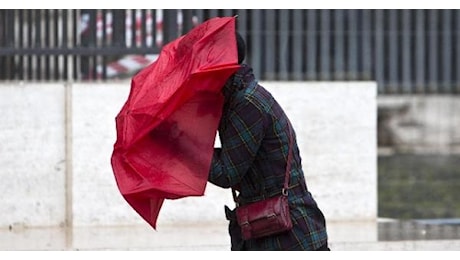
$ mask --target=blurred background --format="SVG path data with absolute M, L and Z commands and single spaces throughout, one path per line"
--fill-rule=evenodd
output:
M 253 66 L 255 74 L 263 81 L 376 81 L 378 88 L 378 117 L 376 122 L 378 130 L 378 218 L 398 220 L 397 224 L 379 223 L 379 240 L 398 240 L 415 233 L 401 231 L 409 224 L 414 230 L 421 226 L 430 232 L 428 238 L 459 238 L 460 220 L 460 106 L 460 10 L 450 9 L 294 9 L 211 9 L 70 9 L 2 9 L 0 13 L 0 80 L 23 82 L 104 82 L 128 79 L 157 58 L 162 46 L 188 31 L 196 25 L 212 17 L 237 15 L 237 29 L 247 41 L 248 53 L 245 61 Z

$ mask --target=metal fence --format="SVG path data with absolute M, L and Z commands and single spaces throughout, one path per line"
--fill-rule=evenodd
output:
M 350 81 L 371 80 L 378 81 L 378 94 L 411 94 L 415 93 L 460 94 L 460 11 L 449 9 L 418 10 L 386 9 L 371 10 L 361 9 L 294 9 L 242 9 L 208 10 L 196 9 L 178 10 L 138 9 L 42 10 L 17 10 L 0 10 L 0 80 L 69 81 L 96 80 L 106 80 L 116 77 L 129 77 L 154 60 L 164 44 L 188 31 L 195 25 L 211 17 L 238 15 L 237 28 L 248 42 L 248 55 L 246 61 L 252 65 L 257 76 L 262 80 L 287 81 Z

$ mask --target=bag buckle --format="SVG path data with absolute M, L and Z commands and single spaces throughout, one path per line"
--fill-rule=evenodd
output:
M 284 196 L 288 196 L 288 192 L 287 189 L 283 188 L 282 191 L 282 195 Z

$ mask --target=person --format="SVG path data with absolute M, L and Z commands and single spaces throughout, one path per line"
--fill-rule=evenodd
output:
M 293 228 L 289 231 L 276 235 L 254 239 L 242 240 L 241 232 L 236 220 L 235 209 L 231 210 L 228 206 L 224 206 L 226 217 L 229 221 L 228 229 L 231 243 L 231 250 L 320 250 L 329 251 L 325 217 L 307 187 L 302 167 L 300 154 L 292 124 L 280 105 L 268 91 L 256 81 L 252 68 L 243 62 L 246 52 L 246 44 L 241 35 L 237 32 L 237 42 L 239 70 L 229 78 L 222 89 L 224 100 L 222 115 L 218 128 L 218 133 L 220 140 L 220 147 L 215 148 L 211 164 L 208 181 L 213 184 L 223 188 L 231 188 L 238 191 L 238 198 L 240 205 L 258 200 L 264 194 L 276 195 L 281 193 L 284 181 L 290 137 L 289 126 L 293 136 L 291 165 L 288 194 L 288 199 Z

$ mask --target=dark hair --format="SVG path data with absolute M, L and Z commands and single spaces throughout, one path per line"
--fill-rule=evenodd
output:
M 246 50 L 246 45 L 244 40 L 240 33 L 236 32 L 237 49 L 238 55 L 238 64 L 241 64 L 245 58 Z

